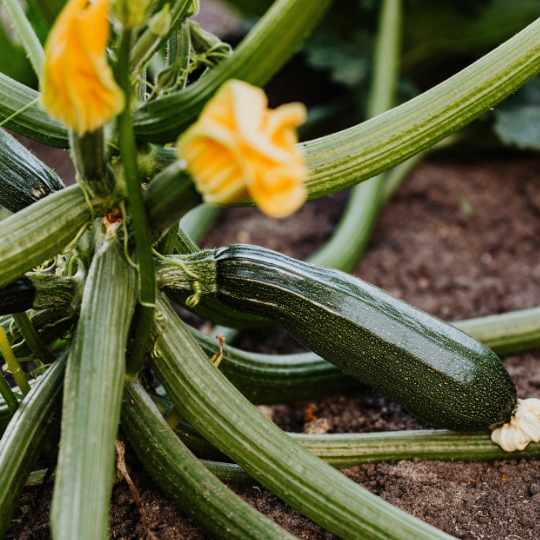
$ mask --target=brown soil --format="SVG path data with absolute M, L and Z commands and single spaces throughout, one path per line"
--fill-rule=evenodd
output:
M 420 166 L 380 216 L 368 251 L 355 274 L 448 321 L 540 305 L 540 159 L 522 159 L 514 161 L 486 162 L 464 164 L 428 163 Z M 540 461 L 461 463 L 424 462 L 417 459 L 405 462 L 361 466 L 343 471 L 347 476 L 398 507 L 459 538 L 512 539 L 539 538 L 540 523 Z M 254 209 L 233 209 L 226 211 L 205 243 L 211 247 L 239 241 L 263 245 L 302 258 L 321 245 L 331 232 L 346 199 L 343 193 L 330 198 L 308 203 L 297 215 L 282 221 L 269 220 Z M 422 423 L 379 394 L 365 388 L 343 395 L 332 396 L 305 403 L 276 407 L 273 418 L 284 430 L 303 431 L 305 410 L 313 403 L 315 416 L 327 419 L 333 432 L 363 432 L 426 428 Z M 133 473 L 156 537 L 166 540 L 210 538 L 170 502 L 142 470 Z M 241 497 L 300 538 L 315 539 L 335 538 L 277 499 L 265 489 L 254 482 L 246 485 L 230 485 Z M 21 525 L 13 528 L 8 538 L 50 539 L 47 521 L 52 487 L 47 487 L 43 496 L 38 496 L 38 488 L 26 488 L 14 518 L 22 519 Z M 140 516 L 125 482 L 115 486 L 111 511 L 111 538 L 136 540 L 141 537 Z M 520 397 L 540 397 L 540 349 L 506 358 L 505 363 L 515 381 Z M 252 350 L 281 353 L 303 350 L 295 340 L 275 328 L 245 335 L 239 345 Z

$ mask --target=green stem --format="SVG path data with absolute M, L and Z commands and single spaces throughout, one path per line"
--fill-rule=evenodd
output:
M 105 198 L 110 195 L 114 186 L 112 177 L 108 174 L 105 143 L 105 136 L 103 128 L 100 128 L 95 131 L 86 133 L 80 136 L 74 131 L 70 130 L 70 142 L 74 163 L 78 174 L 93 197 L 98 197 Z
M 151 400 L 138 382 L 128 382 L 125 386 L 122 410 L 122 427 L 137 454 L 154 479 L 160 486 L 188 515 L 211 533 L 213 537 L 227 539 L 290 539 L 295 538 L 242 500 L 212 475 L 195 457 L 175 435 L 167 425 Z
M 163 35 L 155 34 L 149 26 L 137 40 L 132 48 L 130 58 L 131 70 L 135 73 L 139 73 L 143 66 L 151 59 L 152 55 L 164 45 L 169 35 L 173 31 L 180 20 L 186 13 L 193 0 L 173 0 L 173 5 L 170 12 L 170 31 Z
M 287 433 L 291 438 L 313 454 L 335 468 L 349 468 L 362 464 L 406 460 L 419 457 L 425 460 L 442 461 L 491 461 L 505 459 L 537 459 L 540 455 L 540 443 L 530 443 L 524 451 L 507 452 L 491 441 L 490 433 L 462 433 L 443 430 L 410 430 L 393 432 L 310 435 L 301 433 Z M 190 449 L 213 460 L 223 460 L 227 457 L 192 428 L 186 421 L 181 421 L 175 428 L 175 432 Z M 168 398 L 152 394 L 152 398 L 162 413 L 166 412 L 172 405 Z M 238 473 L 243 471 L 236 465 Z
M 196 344 L 183 324 L 167 304 L 159 300 L 159 308 L 165 319 L 157 322 L 153 335 L 160 336 L 156 344 L 159 357 L 152 366 L 174 404 L 200 433 L 241 466 L 254 478 L 291 506 L 326 529 L 346 540 L 362 538 L 366 540 L 430 540 L 451 538 L 445 534 L 385 502 L 342 475 L 304 449 L 260 413 L 227 381 Z
M 5 286 L 17 279 L 23 274 L 60 252 L 69 245 L 91 220 L 92 213 L 79 186 L 72 186 L 52 194 L 0 222 L 0 288 Z
M 56 480 L 51 511 L 51 529 L 55 540 L 94 540 L 107 538 L 108 518 L 115 463 L 114 443 L 118 428 L 125 370 L 125 353 L 129 329 L 136 301 L 137 287 L 137 273 L 128 262 L 113 229 L 106 232 L 104 239 L 99 230 L 98 246 L 85 285 L 80 317 L 69 357 L 64 394 L 62 416 L 62 434 Z
M 148 214 L 149 225 L 153 232 L 158 233 L 176 223 L 191 210 L 201 204 L 202 200 L 201 196 L 196 189 L 191 177 L 187 174 L 181 161 L 177 160 L 154 177 L 147 187 L 144 198 Z
M 28 344 L 32 352 L 39 360 L 45 364 L 50 364 L 56 360 L 56 358 L 46 347 L 41 340 L 34 327 L 32 322 L 25 311 L 20 313 L 14 313 L 13 317 L 20 330 L 22 335 Z
M 0 442 L 0 538 L 3 538 L 10 524 L 10 518 L 19 498 L 22 489 L 35 461 L 43 449 L 49 435 L 58 420 L 57 412 L 59 411 L 62 397 L 62 384 L 66 363 L 67 354 L 64 354 L 46 373 L 21 405 L 8 426 Z
M 315 140 L 303 145 L 311 175 L 308 181 L 309 198 L 314 199 L 339 191 L 372 177 L 401 163 L 415 154 L 430 147 L 467 124 L 497 104 L 537 74 L 540 69 L 540 20 L 537 20 L 511 39 L 467 68 L 430 90 L 402 105 L 359 125 L 339 133 Z
M 155 282 L 150 227 L 141 190 L 141 181 L 137 164 L 137 152 L 134 139 L 131 115 L 131 93 L 129 63 L 132 33 L 131 29 L 124 29 L 122 33 L 117 69 L 117 79 L 125 94 L 126 103 L 125 108 L 119 118 L 119 140 L 125 179 L 127 184 L 129 208 L 135 237 L 140 280 L 140 295 L 136 313 L 133 343 L 130 352 L 127 369 L 128 374 L 132 375 L 138 372 L 142 368 L 155 310 Z
M 381 174 L 353 188 L 345 210 L 330 240 L 317 252 L 307 260 L 311 263 L 335 268 L 348 272 L 352 272 L 367 246 L 375 220 L 381 206 L 386 174 Z M 374 74 L 368 102 L 368 119 L 382 114 L 391 108 L 394 104 L 399 74 L 400 43 L 402 20 L 402 11 L 401 0 L 384 0 L 381 7 L 379 29 L 375 47 L 374 66 Z
M 20 4 L 17 0 L 2 0 L 2 3 L 27 54 L 35 73 L 41 82 L 45 60 L 43 48 L 24 12 Z
M 215 93 L 224 82 L 232 78 L 241 80 L 262 87 L 284 64 L 325 13 L 332 0 L 277 0 L 265 15 L 242 42 L 231 57 L 223 61 L 200 80 L 183 91 L 174 93 L 161 99 L 145 103 L 134 117 L 137 139 L 158 142 L 171 142 L 196 119 L 205 104 Z
M 31 389 L 25 375 L 21 369 L 19 364 L 12 350 L 6 335 L 3 329 L 0 329 L 0 351 L 1 351 L 9 371 L 14 378 L 20 390 L 25 396 L 29 393 Z
M 224 207 L 211 205 L 203 203 L 195 208 L 183 217 L 181 221 L 182 230 L 192 239 L 195 244 L 198 244 L 203 241 L 210 229 L 224 209 Z
M 53 308 L 42 311 L 33 312 L 32 322 L 42 343 L 49 345 L 57 339 L 63 336 L 76 321 L 76 317 L 71 310 Z M 6 333 L 10 342 L 11 347 L 15 355 L 20 358 L 29 356 L 32 352 L 27 342 L 23 337 L 18 327 L 14 322 L 13 318 L 9 317 L 0 324 Z
M 19 406 L 18 400 L 14 393 L 2 374 L 0 372 L 0 393 L 11 415 L 15 414 Z M 0 437 L 2 430 L 0 425 L 0 427 Z

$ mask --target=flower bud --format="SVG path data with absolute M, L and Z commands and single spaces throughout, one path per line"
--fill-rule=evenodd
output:
M 135 28 L 142 25 L 146 20 L 149 8 L 153 0 L 115 0 L 114 10 L 115 12 L 115 16 L 122 25 L 127 28 Z
M 171 23 L 170 4 L 166 3 L 160 11 L 152 16 L 148 24 L 148 26 L 153 33 L 160 36 L 165 36 L 169 32 Z

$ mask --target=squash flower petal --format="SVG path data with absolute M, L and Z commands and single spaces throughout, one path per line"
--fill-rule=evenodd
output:
M 93 3 L 83 0 L 69 0 L 56 21 L 46 42 L 45 51 L 46 60 L 45 64 L 42 91 L 42 104 L 52 117 L 64 123 L 80 135 L 96 130 L 117 116 L 124 109 L 124 94 L 115 81 L 106 57 L 106 48 L 110 31 L 108 16 L 110 0 L 97 0 Z
M 296 127 L 304 121 L 306 116 L 305 107 L 299 103 L 283 105 L 274 110 L 268 109 L 266 96 L 262 90 L 241 81 L 231 80 L 222 86 L 212 100 L 206 105 L 197 122 L 178 139 L 178 156 L 186 161 L 188 171 L 192 176 L 199 191 L 207 203 L 224 204 L 237 201 L 250 195 L 265 214 L 276 218 L 285 217 L 293 213 L 304 203 L 306 196 L 304 182 L 308 174 L 301 151 L 297 145 Z

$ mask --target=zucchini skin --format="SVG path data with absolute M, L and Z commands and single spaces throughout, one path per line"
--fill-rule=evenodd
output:
M 216 250 L 218 290 L 218 299 L 231 308 L 265 317 L 281 325 L 304 345 L 355 378 L 381 392 L 421 419 L 441 428 L 459 431 L 474 431 L 492 428 L 510 420 L 516 401 L 516 390 L 512 380 L 498 357 L 489 349 L 461 331 L 369 284 L 342 272 L 297 261 L 281 254 L 255 246 L 236 244 Z
M 28 277 L 24 276 L 0 289 L 0 316 L 9 314 L 22 312 L 32 308 L 36 294 L 36 289 L 32 281 Z
M 6 132 L 0 129 L 0 204 L 10 211 L 15 213 L 43 198 L 52 192 L 64 189 L 64 185 L 58 176 L 49 168 Z

